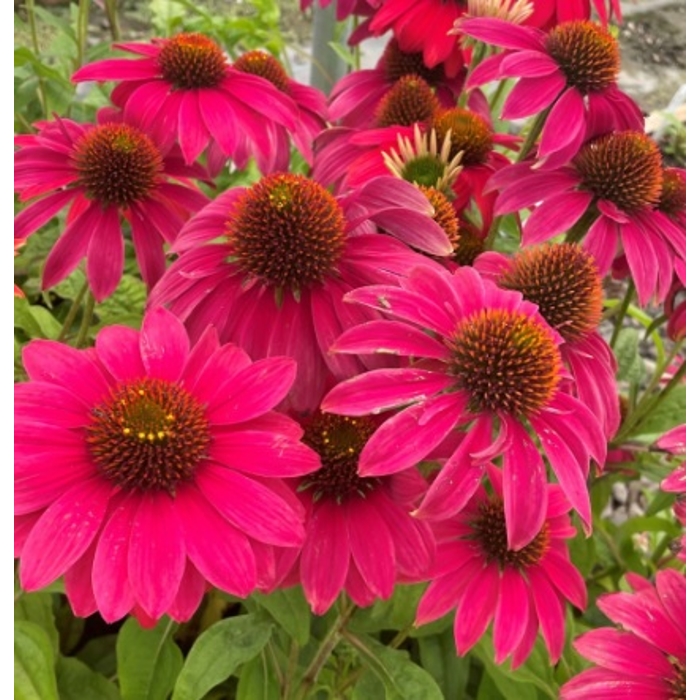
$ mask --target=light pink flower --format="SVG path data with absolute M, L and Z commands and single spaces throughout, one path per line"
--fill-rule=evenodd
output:
M 546 116 L 537 152 L 538 158 L 545 159 L 545 168 L 556 167 L 570 160 L 585 140 L 609 130 L 643 130 L 643 113 L 633 100 L 619 90 L 616 83 L 620 65 L 618 43 L 607 30 L 590 21 L 568 22 L 557 26 L 548 33 L 529 27 L 518 26 L 499 19 L 467 18 L 456 22 L 455 31 L 487 43 L 502 47 L 507 50 L 486 59 L 467 77 L 467 88 L 476 87 L 493 80 L 520 78 L 504 103 L 502 115 L 504 119 L 517 119 L 540 113 Z
M 565 639 L 565 600 L 583 610 L 586 605 L 586 589 L 584 580 L 570 561 L 565 540 L 577 534 L 568 517 L 569 503 L 556 485 L 548 485 L 543 495 L 545 518 L 541 527 L 531 540 L 516 550 L 507 542 L 501 471 L 491 467 L 489 471 L 493 492 L 490 496 L 481 485 L 467 506 L 451 519 L 435 524 L 435 534 L 438 541 L 435 566 L 431 573 L 431 582 L 418 606 L 416 624 L 421 625 L 436 620 L 456 608 L 454 631 L 457 653 L 462 655 L 468 652 L 485 632 L 492 620 L 496 664 L 511 656 L 513 670 L 526 661 L 540 629 L 553 664 L 561 657 Z
M 92 81 L 115 81 L 119 83 L 111 95 L 112 102 L 123 110 L 128 120 L 138 125 L 167 148 L 177 141 L 186 160 L 190 164 L 212 143 L 225 156 L 239 160 L 252 154 L 260 165 L 273 167 L 277 133 L 275 126 L 282 125 L 291 131 L 296 130 L 298 111 L 292 99 L 263 78 L 236 70 L 231 66 L 221 48 L 211 39 L 196 33 L 183 33 L 168 39 L 154 39 L 152 43 L 116 43 L 116 48 L 138 55 L 139 59 L 115 58 L 106 59 L 83 66 L 72 77 L 73 82 Z
M 368 606 L 378 598 L 390 598 L 396 583 L 425 580 L 434 557 L 434 540 L 430 526 L 409 515 L 425 492 L 426 483 L 416 469 L 380 478 L 362 478 L 357 473 L 358 459 L 366 442 L 381 421 L 373 418 L 348 418 L 317 412 L 302 422 L 304 429 L 303 442 L 318 452 L 323 468 L 298 481 L 298 491 L 307 513 L 307 535 L 298 560 L 286 580 L 287 585 L 300 583 L 315 615 L 325 613 L 343 589 L 358 606 Z
M 78 350 L 53 341 L 35 340 L 26 347 L 23 360 L 30 380 L 15 387 L 15 543 L 21 586 L 28 591 L 39 590 L 64 575 L 67 596 L 76 614 L 83 617 L 97 611 L 108 621 L 114 621 L 134 610 L 147 619 L 167 614 L 179 621 L 187 620 L 195 611 L 208 584 L 238 596 L 246 596 L 270 576 L 271 546 L 299 547 L 304 539 L 303 510 L 281 477 L 299 477 L 320 468 L 319 456 L 299 441 L 301 430 L 296 422 L 270 411 L 285 397 L 295 378 L 295 363 L 287 357 L 254 362 L 236 345 L 221 345 L 211 327 L 192 348 L 183 325 L 169 312 L 156 308 L 146 314 L 141 332 L 121 326 L 107 327 L 98 334 L 95 349 Z
M 375 358 L 362 359 L 328 354 L 328 349 L 344 329 L 379 315 L 375 312 L 343 303 L 343 296 L 352 289 L 375 282 L 390 283 L 423 259 L 407 245 L 437 255 L 448 255 L 453 247 L 443 230 L 430 218 L 434 209 L 414 186 L 389 177 L 375 179 L 364 188 L 338 200 L 311 178 L 285 173 L 268 176 L 250 188 L 234 188 L 221 195 L 184 229 L 173 249 L 181 255 L 154 290 L 148 304 L 169 306 L 186 324 L 193 337 L 198 337 L 207 325 L 214 324 L 224 341 L 238 342 L 255 360 L 278 354 L 296 358 L 298 366 L 297 382 L 290 395 L 291 407 L 300 412 L 315 410 L 333 378 L 348 378 L 368 366 L 378 366 Z
M 538 441 L 570 502 L 590 530 L 591 518 L 590 501 L 586 481 L 591 457 L 602 466 L 607 444 L 599 422 L 581 401 L 562 390 L 561 337 L 547 325 L 534 304 L 523 300 L 521 293 L 500 289 L 467 266 L 453 273 L 420 266 L 399 281 L 399 287 L 371 286 L 350 292 L 346 298 L 398 320 L 372 321 L 346 331 L 332 348 L 339 353 L 392 353 L 414 359 L 408 368 L 374 370 L 345 381 L 329 392 L 321 406 L 326 411 L 354 417 L 402 407 L 372 435 L 359 461 L 360 476 L 381 476 L 402 471 L 420 462 L 455 429 L 464 431 L 447 461 L 431 485 L 416 515 L 428 519 L 446 519 L 461 510 L 478 488 L 486 462 L 503 455 L 503 494 L 509 549 L 517 550 L 527 545 L 541 529 L 546 518 L 547 474 Z
M 598 599 L 598 607 L 616 624 L 616 628 L 599 628 L 586 633 L 574 641 L 574 646 L 581 655 L 595 663 L 597 667 L 581 672 L 561 688 L 561 700 L 611 700 L 624 697 L 652 700 L 677 700 L 686 696 L 686 580 L 682 574 L 672 569 L 657 571 L 654 585 L 635 575 L 629 575 L 628 580 L 635 590 L 630 593 L 623 592 L 604 595 Z
M 80 124 L 67 119 L 54 121 L 38 123 L 38 133 L 15 137 L 19 149 L 15 154 L 15 190 L 20 193 L 20 200 L 31 202 L 15 219 L 15 238 L 24 238 L 39 229 L 68 205 L 67 226 L 47 257 L 42 282 L 44 289 L 53 286 L 70 274 L 83 258 L 87 256 L 87 277 L 95 297 L 101 301 L 113 292 L 122 276 L 124 264 L 124 242 L 122 232 L 122 218 L 130 224 L 138 265 L 148 286 L 154 285 L 165 269 L 164 242 L 171 243 L 190 214 L 208 203 L 209 199 L 185 178 L 205 175 L 199 166 L 185 166 L 177 152 L 166 152 L 141 130 L 131 124 L 109 121 L 98 124 Z

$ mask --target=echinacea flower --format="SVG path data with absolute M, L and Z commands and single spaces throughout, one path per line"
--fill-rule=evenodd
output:
M 174 143 L 178 143 L 187 162 L 191 163 L 213 142 L 226 157 L 242 157 L 241 152 L 245 149 L 262 163 L 273 163 L 273 126 L 281 125 L 292 131 L 296 129 L 298 113 L 293 100 L 264 78 L 234 69 L 220 47 L 210 38 L 198 33 L 182 33 L 167 39 L 155 39 L 150 43 L 116 43 L 115 48 L 138 55 L 139 59 L 109 58 L 82 66 L 72 77 L 73 82 L 92 81 L 118 81 L 111 95 L 112 102 L 124 111 L 126 117 L 168 148 Z
M 295 378 L 295 363 L 287 357 L 254 362 L 236 345 L 221 345 L 211 327 L 192 348 L 182 323 L 163 308 L 147 311 L 141 331 L 115 325 L 99 331 L 95 349 L 78 350 L 54 341 L 34 340 L 25 348 L 23 358 L 29 381 L 15 385 L 15 481 L 16 545 L 22 589 L 35 592 L 64 575 L 67 597 L 78 616 L 99 612 L 110 623 L 137 609 L 153 620 L 166 613 L 177 620 L 188 620 L 199 604 L 207 584 L 239 596 L 247 596 L 264 576 L 269 546 L 299 547 L 304 539 L 303 511 L 281 478 L 303 476 L 321 467 L 317 453 L 299 442 L 301 431 L 297 423 L 271 410 L 284 399 Z
M 558 25 L 548 33 L 529 27 L 517 26 L 498 19 L 472 19 L 468 17 L 456 22 L 455 31 L 507 50 L 484 60 L 467 78 L 467 88 L 476 87 L 492 80 L 519 78 L 504 103 L 502 115 L 503 119 L 515 119 L 541 113 L 545 118 L 537 154 L 546 167 L 555 167 L 568 161 L 586 140 L 604 131 L 643 130 L 643 114 L 635 102 L 617 88 L 617 79 L 620 63 L 618 43 L 606 29 L 590 21 L 575 21 Z
M 561 657 L 565 639 L 565 600 L 582 610 L 586 605 L 586 589 L 584 579 L 570 561 L 566 541 L 577 533 L 568 516 L 569 504 L 556 485 L 548 485 L 543 495 L 545 514 L 544 522 L 531 540 L 516 550 L 508 544 L 501 471 L 490 467 L 491 493 L 480 486 L 467 506 L 451 519 L 435 524 L 435 533 L 438 543 L 435 566 L 431 572 L 430 583 L 418 606 L 415 624 L 420 625 L 436 620 L 456 608 L 454 634 L 457 652 L 462 655 L 468 652 L 486 631 L 492 620 L 496 664 L 511 656 L 513 670 L 528 658 L 540 629 L 553 664 Z
M 124 261 L 123 218 L 130 224 L 138 264 L 146 285 L 153 286 L 165 269 L 164 242 L 171 243 L 190 214 L 208 203 L 209 199 L 185 178 L 204 175 L 204 170 L 194 166 L 186 167 L 176 152 L 165 152 L 144 132 L 131 124 L 111 121 L 95 124 L 82 124 L 66 119 L 39 123 L 37 133 L 15 137 L 19 149 L 15 154 L 15 188 L 20 194 L 20 200 L 30 202 L 15 218 L 15 237 L 24 238 L 36 231 L 68 205 L 67 226 L 48 255 L 43 273 L 42 287 L 49 288 L 64 279 L 87 255 L 87 278 L 96 300 L 101 301 L 115 290 L 123 273 Z
M 674 505 L 673 510 L 680 523 L 685 527 L 686 523 L 686 462 L 684 461 L 660 482 L 660 488 L 664 491 L 677 494 L 677 499 Z M 656 442 L 657 446 L 673 455 L 685 455 L 686 449 L 686 425 L 683 424 L 663 434 Z M 679 556 L 680 560 L 685 560 L 685 534 L 681 539 L 681 545 Z
M 582 247 L 594 255 L 600 276 L 605 276 L 610 270 L 620 243 L 641 303 L 645 306 L 653 296 L 662 300 L 671 286 L 675 262 L 685 259 L 685 232 L 655 209 L 660 200 L 663 180 L 661 152 L 649 136 L 635 131 L 621 131 L 598 137 L 584 144 L 570 163 L 551 171 L 533 170 L 528 162 L 518 163 L 501 170 L 492 177 L 488 187 L 501 190 L 494 210 L 497 216 L 538 204 L 523 226 L 522 244 L 526 247 L 546 240 L 573 228 L 575 240 L 582 240 Z
M 425 492 L 426 482 L 416 469 L 380 478 L 362 478 L 357 473 L 358 460 L 366 442 L 381 421 L 371 417 L 349 418 L 316 411 L 302 422 L 304 430 L 303 442 L 317 452 L 322 464 L 322 468 L 298 481 L 298 494 L 307 511 L 307 535 L 298 559 L 286 582 L 292 584 L 300 582 L 313 612 L 320 615 L 327 611 L 343 589 L 358 606 L 368 606 L 378 598 L 389 599 L 396 583 L 426 579 L 434 554 L 434 539 L 429 525 L 412 517 L 411 512 Z
M 524 20 L 524 24 L 541 28 L 546 30 L 563 23 L 575 20 L 587 20 L 591 18 L 591 10 L 594 5 L 597 14 L 604 26 L 607 26 L 610 17 L 614 16 L 618 24 L 622 21 L 620 0 L 579 0 L 529 0 L 533 7 L 532 14 Z
M 501 287 L 521 292 L 525 300 L 537 304 L 540 313 L 550 326 L 562 336 L 564 342 L 559 348 L 564 362 L 572 374 L 574 392 L 601 422 L 606 438 L 611 440 L 620 424 L 620 412 L 616 378 L 617 362 L 610 348 L 596 330 L 602 318 L 603 302 L 602 283 L 592 256 L 577 245 L 564 243 L 525 249 L 511 259 L 499 253 L 487 252 L 477 258 L 473 266 L 482 274 L 489 277 Z
M 432 483 L 416 515 L 430 520 L 448 518 L 461 510 L 478 487 L 487 461 L 503 455 L 503 496 L 509 549 L 520 550 L 541 530 L 546 518 L 547 475 L 540 445 L 568 500 L 589 529 L 592 511 L 586 482 L 591 456 L 601 466 L 604 462 L 607 444 L 599 422 L 580 400 L 562 390 L 561 336 L 544 321 L 534 304 L 523 300 L 521 293 L 500 289 L 467 266 L 454 272 L 418 266 L 396 286 L 368 286 L 349 293 L 346 300 L 374 309 L 396 320 L 368 322 L 346 331 L 333 346 L 335 353 L 390 353 L 414 359 L 408 367 L 372 370 L 343 382 L 329 392 L 321 406 L 322 410 L 343 415 L 356 416 L 401 408 L 371 436 L 359 461 L 360 476 L 382 476 L 408 469 L 428 456 L 454 429 L 462 431 L 453 452 Z
M 173 249 L 180 255 L 153 291 L 149 304 L 169 306 L 184 322 L 195 339 L 210 322 L 218 329 L 222 340 L 238 342 L 254 359 L 280 354 L 296 358 L 298 365 L 297 381 L 290 395 L 291 407 L 300 412 L 315 410 L 332 377 L 347 378 L 366 368 L 365 360 L 329 354 L 328 349 L 342 331 L 359 322 L 379 317 L 375 312 L 343 303 L 345 292 L 373 282 L 391 283 L 423 259 L 408 246 L 436 255 L 448 255 L 453 247 L 443 230 L 431 218 L 433 207 L 414 186 L 389 177 L 375 179 L 363 189 L 337 199 L 315 181 L 302 175 L 279 173 L 264 178 L 250 188 L 234 188 L 222 194 L 184 228 Z
M 331 120 L 344 126 L 363 129 L 371 127 L 380 102 L 399 80 L 409 75 L 420 76 L 435 92 L 435 96 L 443 107 L 455 106 L 465 78 L 465 70 L 460 71 L 454 78 L 447 78 L 442 63 L 430 69 L 424 65 L 421 52 L 408 53 L 400 50 L 395 36 L 387 44 L 375 68 L 353 71 L 339 80 L 334 87 L 329 97 L 329 116 Z
M 600 596 L 597 602 L 599 609 L 616 624 L 616 628 L 602 627 L 586 633 L 573 642 L 574 647 L 582 656 L 596 664 L 596 667 L 583 671 L 561 687 L 561 700 L 611 700 L 623 697 L 651 700 L 684 700 L 686 696 L 686 579 L 680 572 L 671 569 L 657 571 L 654 585 L 635 575 L 627 575 L 634 592 L 620 592 Z

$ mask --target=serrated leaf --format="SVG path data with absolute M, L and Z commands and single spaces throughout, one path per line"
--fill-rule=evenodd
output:
M 233 674 L 239 666 L 257 656 L 268 641 L 274 625 L 256 615 L 244 615 L 222 620 L 208 628 L 195 642 L 188 655 L 174 688 L 173 700 L 199 700 L 212 688 Z
M 146 297 L 146 288 L 144 283 L 139 279 L 133 276 L 125 274 L 115 292 L 103 302 L 95 306 L 95 312 L 99 320 L 98 328 L 110 325 L 126 325 L 139 329 L 142 322 Z
M 264 654 L 260 654 L 240 668 L 240 675 L 236 691 L 236 700 L 279 700 L 281 693 L 279 682 L 270 665 L 266 660 Z
M 639 381 L 642 377 L 644 373 L 644 364 L 639 352 L 640 334 L 639 330 L 632 328 L 623 328 L 619 333 L 615 344 L 614 353 L 618 362 L 617 380 L 623 381 L 633 384 Z
M 311 614 L 309 605 L 300 586 L 282 589 L 269 595 L 255 594 L 251 597 L 254 602 L 262 606 L 299 645 L 303 647 L 307 644 L 310 634 Z
M 53 609 L 53 598 L 51 594 L 41 591 L 33 593 L 25 593 L 15 602 L 14 609 L 15 620 L 23 620 L 35 623 L 45 631 L 51 643 L 54 655 L 57 655 L 59 650 L 59 635 L 56 627 Z
M 75 658 L 60 657 L 56 666 L 56 672 L 58 689 L 61 700 L 84 700 L 88 698 L 92 700 L 120 700 L 120 693 L 116 686 L 100 674 L 93 671 L 87 665 Z
M 54 668 L 55 658 L 51 642 L 47 633 L 37 624 L 23 620 L 17 620 L 14 627 L 14 700 L 59 700 Z
M 116 645 L 118 678 L 123 700 L 165 700 L 172 690 L 183 663 L 182 653 L 172 639 L 173 624 L 167 618 L 163 618 L 154 629 L 144 629 L 134 618 L 130 618 L 120 629 Z

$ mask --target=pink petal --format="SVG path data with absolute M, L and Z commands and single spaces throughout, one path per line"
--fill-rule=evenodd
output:
M 113 58 L 94 62 L 84 66 L 74 73 L 71 78 L 72 82 L 96 81 L 100 82 L 111 81 L 123 81 L 149 79 L 157 79 L 159 69 L 155 61 L 151 58 L 134 60 L 134 59 Z
M 573 191 L 555 195 L 544 202 L 532 213 L 524 224 L 522 241 L 523 245 L 527 246 L 542 242 L 569 229 L 579 220 L 593 200 L 593 194 L 582 191 Z
M 565 641 L 564 606 L 561 599 L 552 587 L 547 577 L 536 567 L 530 567 L 527 574 L 530 579 L 532 595 L 546 646 L 552 662 L 556 664 L 562 653 Z
M 39 229 L 52 218 L 72 199 L 77 195 L 75 189 L 67 189 L 50 194 L 38 201 L 32 204 L 19 213 L 14 221 L 14 234 L 15 238 L 23 239 Z
M 538 157 L 543 158 L 550 154 L 560 150 L 576 138 L 585 127 L 585 106 L 583 98 L 578 90 L 572 87 L 568 89 L 558 98 L 546 120 L 543 130 L 538 152 Z
M 495 663 L 500 664 L 513 652 L 522 639 L 528 624 L 529 595 L 527 586 L 521 573 L 511 566 L 506 566 L 501 574 L 500 589 L 495 611 L 493 634 L 493 638 L 495 653 Z
M 502 118 L 510 120 L 526 117 L 541 111 L 550 106 L 559 95 L 566 87 L 566 81 L 561 73 L 556 73 L 549 76 L 537 78 L 521 78 L 506 98 L 502 112 Z
M 456 29 L 461 33 L 468 35 L 485 43 L 509 49 L 517 49 L 532 50 L 543 53 L 543 42 L 544 34 L 538 30 L 532 28 L 520 26 L 507 21 L 493 18 L 462 18 L 456 24 Z
M 183 95 L 178 117 L 179 121 L 178 126 L 179 142 L 185 162 L 193 163 L 209 143 L 210 137 L 209 132 L 200 114 L 199 99 L 199 92 L 186 91 Z
M 464 563 L 453 571 L 432 579 L 418 605 L 415 624 L 419 626 L 433 621 L 443 616 L 460 603 L 464 592 L 469 583 L 478 580 L 483 570 L 483 562 L 479 560 L 464 561 Z M 441 547 L 438 554 L 442 551 Z
M 162 307 L 155 307 L 147 311 L 144 318 L 140 341 L 141 358 L 149 376 L 173 382 L 179 379 L 186 363 L 190 347 L 189 338 L 182 322 L 169 311 Z
M 554 550 L 549 550 L 541 561 L 541 567 L 554 587 L 575 606 L 582 610 L 586 609 L 587 592 L 585 582 L 578 570 L 566 557 Z
M 128 381 L 141 378 L 147 374 L 140 356 L 140 334 L 136 329 L 118 326 L 109 326 L 100 330 L 96 339 L 96 345 L 98 357 L 112 375 L 119 381 Z
M 631 675 L 624 675 L 601 668 L 593 668 L 584 671 L 573 678 L 561 688 L 561 700 L 615 700 L 626 697 L 636 700 L 664 700 L 668 697 L 669 687 L 665 678 L 636 677 Z
M 98 226 L 98 232 L 90 240 L 87 251 L 87 278 L 96 300 L 100 302 L 112 294 L 119 283 L 123 272 L 124 262 L 124 241 L 122 235 L 119 212 L 115 207 L 107 207 L 104 211 Z
M 534 78 L 549 75 L 559 70 L 558 64 L 547 54 L 541 50 L 523 50 L 512 53 L 505 56 L 500 64 L 500 72 L 499 77 L 525 77 Z
M 472 648 L 485 632 L 488 625 L 494 615 L 500 590 L 498 565 L 492 562 L 466 584 L 456 613 L 454 629 L 456 646 L 458 655 L 462 656 Z
M 64 577 L 65 591 L 74 615 L 78 617 L 88 617 L 98 610 L 91 582 L 91 574 L 95 552 L 94 542 L 73 566 L 69 568 Z
M 595 260 L 599 275 L 604 276 L 609 272 L 617 250 L 618 230 L 618 224 L 605 216 L 600 216 L 591 226 L 582 244 L 582 248 L 593 256 Z
M 206 583 L 204 579 L 192 563 L 188 559 L 178 592 L 167 613 L 177 622 L 186 622 L 190 620 L 199 606 L 206 590 Z

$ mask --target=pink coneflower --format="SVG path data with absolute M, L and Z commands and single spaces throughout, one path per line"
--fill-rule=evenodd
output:
M 301 583 L 313 613 L 320 615 L 326 612 L 343 589 L 358 606 L 368 606 L 378 598 L 388 599 L 397 582 L 424 580 L 433 561 L 434 540 L 430 526 L 409 515 L 425 492 L 426 484 L 416 469 L 381 478 L 362 478 L 357 473 L 358 460 L 366 442 L 381 421 L 370 417 L 350 418 L 317 412 L 302 423 L 304 427 L 303 442 L 315 450 L 321 459 L 322 468 L 298 482 L 298 492 L 307 512 L 307 535 L 298 561 L 285 583 L 292 584 Z
M 617 628 L 599 628 L 586 633 L 573 642 L 575 648 L 582 656 L 598 665 L 577 675 L 561 688 L 561 700 L 583 700 L 627 697 L 648 700 L 684 700 L 686 695 L 686 580 L 682 574 L 672 569 L 657 571 L 655 585 L 629 574 L 628 579 L 635 590 L 631 593 L 622 592 L 603 595 L 598 600 L 598 607 L 616 624 Z
M 183 178 L 204 175 L 203 169 L 192 166 L 185 167 L 179 156 L 165 152 L 139 128 L 126 123 L 80 124 L 67 119 L 38 124 L 38 133 L 16 137 L 19 149 L 15 154 L 15 188 L 20 194 L 20 201 L 32 201 L 15 219 L 15 237 L 24 238 L 39 229 L 69 204 L 67 226 L 48 256 L 43 274 L 43 287 L 48 288 L 63 280 L 87 255 L 87 277 L 92 291 L 99 302 L 114 292 L 122 275 L 124 262 L 123 218 L 129 223 L 140 270 L 147 285 L 153 286 L 165 269 L 163 242 L 172 242 L 188 216 L 210 202 L 205 195 Z
M 530 0 L 533 7 L 533 13 L 522 22 L 527 25 L 541 28 L 546 30 L 563 23 L 576 20 L 587 20 L 591 18 L 591 3 L 605 27 L 613 14 L 619 24 L 622 20 L 620 0 L 591 0 L 569 0 Z
M 602 26 L 586 21 L 567 22 L 545 33 L 531 27 L 521 27 L 496 19 L 476 19 L 466 18 L 457 22 L 455 31 L 508 50 L 483 61 L 467 78 L 467 87 L 477 87 L 491 80 L 515 78 L 520 79 L 505 100 L 502 117 L 506 119 L 517 119 L 540 113 L 546 115 L 537 154 L 549 168 L 565 163 L 577 152 L 584 141 L 604 131 L 632 129 L 643 131 L 643 114 L 634 101 L 619 90 L 616 83 L 620 65 L 619 48 L 616 40 Z
M 296 106 L 289 96 L 278 90 L 266 79 L 234 69 L 221 49 L 214 41 L 198 33 L 183 33 L 168 39 L 154 39 L 152 43 L 125 43 L 114 45 L 119 49 L 139 55 L 139 59 L 111 58 L 83 66 L 72 77 L 73 81 L 119 81 L 111 96 L 113 103 L 123 109 L 127 117 L 167 147 L 176 142 L 180 145 L 186 161 L 191 164 L 213 142 L 226 157 L 241 156 L 241 150 L 250 142 L 253 155 L 263 163 L 273 163 L 273 148 L 276 144 L 269 133 L 278 124 L 292 131 L 296 130 L 298 114 Z
M 15 237 L 14 242 L 14 254 L 16 258 L 19 248 L 23 246 L 26 242 L 26 239 L 20 238 Z M 24 297 L 24 294 L 20 287 L 15 283 L 14 286 L 14 296 L 19 297 Z
M 561 337 L 547 325 L 534 304 L 523 300 L 520 293 L 500 289 L 467 266 L 453 273 L 419 266 L 395 286 L 372 286 L 350 292 L 346 298 L 400 320 L 369 322 L 347 331 L 333 346 L 338 353 L 390 353 L 415 358 L 410 367 L 374 370 L 346 381 L 329 392 L 322 405 L 323 410 L 353 417 L 399 407 L 403 408 L 380 427 L 367 444 L 359 463 L 360 476 L 384 476 L 418 464 L 455 429 L 467 431 L 431 485 L 417 515 L 429 519 L 444 519 L 457 513 L 475 492 L 487 461 L 503 455 L 505 516 L 510 550 L 523 548 L 542 528 L 546 515 L 546 470 L 538 441 L 570 502 L 590 528 L 591 512 L 586 480 L 591 456 L 602 466 L 606 452 L 606 441 L 599 422 L 581 401 L 562 390 Z
M 516 668 L 527 659 L 540 629 L 553 664 L 561 655 L 565 640 L 565 600 L 582 609 L 586 607 L 586 589 L 584 580 L 569 559 L 566 540 L 577 534 L 568 517 L 569 505 L 557 485 L 548 485 L 542 495 L 545 518 L 540 528 L 528 542 L 515 550 L 508 542 L 502 479 L 500 470 L 489 468 L 493 488 L 490 494 L 481 485 L 467 506 L 452 519 L 434 524 L 437 541 L 436 565 L 431 573 L 431 582 L 418 606 L 416 624 L 420 625 L 436 620 L 456 608 L 454 635 L 458 655 L 466 654 L 485 632 L 492 619 L 496 664 L 512 655 L 512 669 Z
M 167 305 L 184 321 L 193 337 L 198 337 L 210 322 L 218 329 L 223 341 L 234 340 L 256 359 L 279 354 L 294 357 L 298 363 L 297 382 L 289 397 L 293 408 L 299 411 L 313 410 L 319 403 L 331 377 L 346 378 L 366 368 L 365 360 L 328 354 L 328 349 L 343 330 L 377 316 L 376 312 L 343 303 L 343 296 L 352 289 L 375 282 L 390 283 L 424 258 L 410 250 L 408 245 L 435 255 L 448 255 L 453 248 L 444 231 L 430 218 L 434 209 L 414 186 L 388 177 L 375 179 L 364 188 L 338 200 L 315 181 L 300 175 L 280 173 L 266 177 L 250 188 L 234 188 L 221 195 L 184 229 L 173 249 L 181 255 L 154 290 L 149 303 Z M 377 226 L 390 235 L 377 234 Z
M 575 244 L 558 244 L 523 250 L 511 259 L 499 253 L 487 252 L 476 259 L 474 265 L 479 272 L 495 281 L 501 287 L 521 292 L 525 300 L 537 304 L 540 313 L 550 326 L 558 332 L 565 341 L 559 348 L 565 365 L 570 369 L 573 379 L 573 391 L 601 422 L 606 438 L 611 439 L 619 428 L 620 412 L 616 379 L 617 363 L 610 348 L 596 330 L 602 318 L 603 302 L 602 284 L 592 256 Z
M 676 468 L 665 478 L 660 482 L 660 488 L 666 492 L 678 494 L 673 510 L 680 523 L 685 527 L 686 523 L 686 463 L 684 460 L 681 465 Z M 672 455 L 685 455 L 686 449 L 686 425 L 684 424 L 669 431 L 660 437 L 656 443 L 659 448 L 667 451 Z M 684 561 L 686 557 L 685 544 L 685 533 L 681 538 L 678 554 L 679 558 Z
M 355 71 L 342 78 L 335 86 L 330 94 L 329 115 L 331 120 L 345 126 L 362 129 L 370 127 L 382 99 L 399 80 L 409 75 L 417 75 L 427 82 L 429 86 L 435 89 L 435 95 L 443 107 L 454 107 L 463 85 L 466 73 L 464 69 L 455 76 L 448 79 L 441 64 L 429 69 L 424 65 L 421 52 L 411 53 L 401 51 L 395 36 L 387 44 L 375 68 Z
M 304 539 L 303 514 L 279 478 L 303 476 L 321 467 L 316 453 L 298 441 L 301 433 L 297 423 L 271 411 L 286 395 L 295 377 L 295 363 L 287 357 L 254 362 L 238 346 L 222 345 L 211 327 L 192 348 L 182 323 L 163 308 L 147 311 L 141 332 L 118 325 L 100 330 L 94 349 L 80 351 L 52 341 L 34 340 L 24 351 L 24 364 L 30 380 L 15 387 L 15 504 L 20 583 L 26 591 L 38 590 L 64 575 L 68 599 L 81 617 L 97 610 L 109 622 L 137 609 L 152 619 L 167 613 L 179 621 L 192 616 L 208 584 L 243 598 L 267 575 L 255 562 L 269 545 L 298 548 Z
M 501 189 L 495 210 L 496 214 L 504 214 L 540 203 L 523 226 L 522 244 L 526 246 L 542 242 L 574 227 L 576 240 L 583 238 L 583 247 L 594 255 L 599 272 L 603 276 L 609 272 L 620 242 L 641 303 L 646 304 L 653 296 L 663 299 L 671 286 L 675 261 L 685 259 L 684 236 L 679 237 L 678 227 L 654 209 L 660 201 L 663 177 L 660 152 L 656 144 L 642 132 L 626 131 L 610 133 L 587 142 L 568 165 L 548 172 L 532 170 L 528 163 L 517 163 L 498 172 L 488 186 Z

